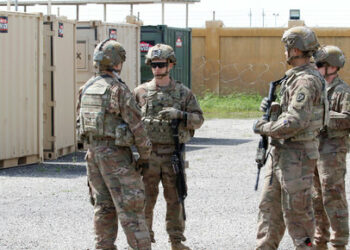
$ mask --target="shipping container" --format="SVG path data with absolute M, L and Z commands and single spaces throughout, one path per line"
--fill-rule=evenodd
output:
M 43 146 L 45 159 L 55 159 L 66 154 L 74 152 L 76 148 L 76 114 L 75 110 L 76 100 L 76 35 L 76 21 L 50 15 L 44 17 L 44 65 L 43 69 L 44 97 L 44 128 L 43 137 L 44 141 Z
M 0 168 L 5 168 L 19 165 L 36 163 L 42 161 L 43 153 L 43 108 L 43 72 L 43 16 L 40 14 L 32 14 L 13 12 L 0 11 L 0 42 L 1 46 L 0 55 L 0 70 L 1 68 L 0 80 Z
M 83 85 L 86 81 L 94 75 L 95 69 L 93 66 L 93 53 L 95 48 L 98 43 L 108 38 L 114 39 L 122 44 L 126 51 L 126 62 L 124 63 L 121 75 L 122 81 L 123 79 L 132 91 L 140 82 L 140 53 L 139 49 L 140 37 L 140 26 L 134 24 L 118 23 L 106 23 L 99 21 L 82 21 L 77 23 L 77 84 L 78 88 Z
M 152 79 L 153 75 L 151 70 L 149 66 L 145 64 L 145 56 L 150 48 L 156 44 L 161 43 L 169 45 L 173 47 L 176 57 L 177 61 L 175 67 L 170 71 L 170 76 L 176 80 L 181 81 L 185 85 L 191 89 L 191 28 L 181 28 L 169 27 L 165 25 L 159 25 L 157 26 L 141 26 L 141 41 L 140 45 L 141 55 L 141 82 L 143 83 Z

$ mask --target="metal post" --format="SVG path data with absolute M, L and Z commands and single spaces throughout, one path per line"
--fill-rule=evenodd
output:
M 11 0 L 7 0 L 7 11 L 10 11 L 11 9 Z
M 252 27 L 252 12 L 250 7 L 249 17 L 250 21 L 250 27 Z
M 15 11 L 18 11 L 18 0 L 15 0 Z
M 264 8 L 262 11 L 262 19 L 263 23 L 262 27 L 264 27 L 264 16 L 265 18 Z
M 76 8 L 76 20 L 79 21 L 79 6 L 77 3 Z
M 106 10 L 107 5 L 106 7 L 107 4 L 106 3 L 102 4 L 104 5 L 104 22 L 106 22 L 107 8 Z
M 186 3 L 186 28 L 188 28 L 188 24 L 189 12 L 189 5 L 190 4 Z
M 27 12 L 27 7 L 28 6 L 24 5 L 24 12 Z
M 140 21 L 140 12 L 137 12 L 137 21 Z
M 57 16 L 60 16 L 60 7 L 57 7 Z
M 47 15 L 51 15 L 51 0 L 48 0 L 47 11 Z
M 275 18 L 275 27 L 277 27 L 277 18 L 279 15 L 279 13 L 273 13 L 273 15 Z
M 130 4 L 130 16 L 133 16 L 133 4 Z
M 165 23 L 165 12 L 164 14 L 165 10 L 165 5 L 166 4 L 162 3 L 162 25 L 166 24 Z
M 213 21 L 215 21 L 215 11 L 213 11 Z

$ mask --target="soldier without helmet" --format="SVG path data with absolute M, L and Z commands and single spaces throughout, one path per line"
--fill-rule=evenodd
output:
M 312 249 L 315 224 L 312 203 L 313 176 L 319 156 L 317 135 L 327 120 L 327 101 L 325 93 L 325 83 L 323 78 L 319 73 L 310 63 L 310 58 L 319 46 L 315 33 L 307 27 L 293 27 L 283 34 L 282 41 L 285 45 L 286 62 L 294 67 L 286 72 L 287 77 L 281 84 L 281 112 L 275 121 L 268 122 L 262 119 L 258 120 L 253 127 L 255 133 L 271 137 L 271 159 L 267 167 L 259 210 L 256 249 L 263 250 L 277 249 L 287 227 L 296 250 L 307 249 Z M 267 101 L 263 100 L 260 109 L 265 110 Z
M 143 180 L 145 184 L 146 196 L 146 207 L 145 211 L 146 221 L 149 229 L 152 242 L 155 242 L 154 233 L 152 229 L 153 211 L 159 191 L 159 184 L 161 181 L 164 189 L 164 196 L 167 204 L 166 215 L 166 228 L 171 244 L 171 249 L 176 250 L 186 250 L 190 249 L 181 242 L 186 240 L 184 235 L 185 223 L 182 212 L 183 212 L 182 206 L 178 199 L 176 184 L 176 176 L 171 163 L 171 158 L 175 149 L 175 145 L 170 124 L 172 119 L 180 119 L 179 132 L 179 138 L 181 147 L 184 151 L 184 145 L 191 137 L 191 133 L 202 125 L 204 119 L 200 108 L 193 93 L 181 83 L 171 78 L 169 73 L 176 63 L 175 55 L 173 50 L 170 46 L 163 44 L 157 44 L 149 50 L 146 56 L 146 64 L 151 66 L 154 77 L 151 81 L 143 84 L 134 90 L 134 94 L 138 103 L 141 107 L 143 121 L 153 146 L 148 168 L 143 169 Z

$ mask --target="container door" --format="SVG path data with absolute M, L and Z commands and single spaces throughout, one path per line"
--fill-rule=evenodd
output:
M 191 29 L 173 28 L 167 28 L 164 37 L 165 43 L 173 47 L 176 56 L 177 62 L 175 66 L 172 70 L 170 74 L 172 78 L 181 82 L 187 87 L 191 88 Z
M 163 37 L 164 29 L 165 26 L 142 26 L 141 29 L 141 40 L 140 44 L 141 62 L 141 83 L 143 83 L 149 81 L 153 78 L 153 75 L 151 70 L 149 66 L 145 64 L 145 56 L 150 48 L 154 46 L 155 44 L 160 43 L 164 43 Z

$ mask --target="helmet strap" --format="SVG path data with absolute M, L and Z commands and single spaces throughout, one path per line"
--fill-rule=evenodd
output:
M 325 67 L 325 74 L 324 78 L 328 78 L 330 76 L 337 75 L 338 73 L 338 71 L 339 69 L 335 71 L 332 73 L 328 73 L 329 66 L 327 64 Z

